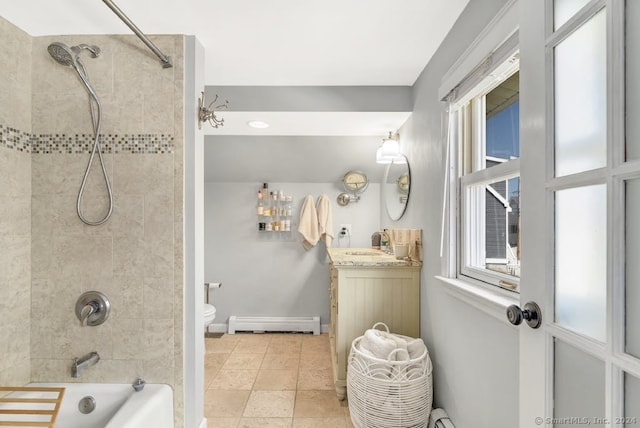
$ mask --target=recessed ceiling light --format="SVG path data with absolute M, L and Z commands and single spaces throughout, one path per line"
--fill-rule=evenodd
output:
M 254 120 L 247 122 L 247 125 L 253 128 L 261 129 L 268 128 L 269 126 L 269 124 L 263 121 L 257 120 Z

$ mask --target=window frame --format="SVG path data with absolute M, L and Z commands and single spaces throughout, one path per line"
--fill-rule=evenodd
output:
M 489 74 L 495 70 L 495 64 L 501 64 L 519 50 L 519 0 L 508 0 L 503 7 L 458 58 L 443 76 L 438 92 L 438 97 L 443 103 L 443 163 L 444 180 L 443 185 L 441 239 L 440 245 L 441 273 L 435 277 L 446 293 L 478 309 L 504 323 L 508 323 L 504 314 L 507 306 L 520 303 L 520 294 L 470 277 L 458 274 L 461 259 L 459 255 L 460 249 L 458 238 L 460 205 L 458 199 L 460 183 L 458 173 L 462 166 L 463 152 L 457 143 L 462 131 L 460 106 L 477 94 L 467 94 L 467 100 L 463 99 L 459 94 L 467 93 L 481 81 L 490 79 Z

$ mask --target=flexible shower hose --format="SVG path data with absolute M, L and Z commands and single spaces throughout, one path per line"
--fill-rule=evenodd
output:
M 96 226 L 104 224 L 110 217 L 113 211 L 113 198 L 112 191 L 105 165 L 99 140 L 101 120 L 101 106 L 98 98 L 91 90 L 86 71 L 83 64 L 79 61 L 77 61 L 79 68 L 78 72 L 79 76 L 87 88 L 89 96 L 89 106 L 94 136 L 93 147 L 91 153 L 78 194 L 77 203 L 77 213 L 82 222 L 91 226 Z M 108 211 L 104 217 L 97 221 L 89 221 L 83 214 L 81 205 L 84 194 L 87 181 L 93 162 L 96 152 L 98 153 L 99 160 L 108 194 L 109 204 Z M 94 109 L 94 100 L 97 107 L 97 118 Z

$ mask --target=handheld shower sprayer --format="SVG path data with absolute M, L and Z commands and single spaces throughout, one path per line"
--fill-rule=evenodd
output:
M 92 58 L 97 58 L 100 54 L 100 48 L 92 45 L 82 44 L 70 47 L 63 43 L 57 42 L 53 42 L 48 47 L 48 51 L 54 60 L 60 64 L 73 68 L 84 85 L 89 95 L 89 106 L 91 117 L 91 121 L 94 133 L 94 141 L 91 153 L 78 195 L 77 202 L 77 213 L 80 219 L 86 224 L 92 226 L 97 226 L 105 223 L 111 216 L 113 209 L 113 197 L 110 183 L 103 158 L 99 140 L 100 128 L 102 114 L 100 102 L 96 92 L 89 79 L 88 74 L 84 65 L 80 59 L 80 54 L 83 50 L 87 50 Z M 97 221 L 91 221 L 86 219 L 82 211 L 82 201 L 86 184 L 96 151 L 98 154 L 109 202 L 108 211 L 104 217 Z M 98 109 L 96 114 L 94 109 Z

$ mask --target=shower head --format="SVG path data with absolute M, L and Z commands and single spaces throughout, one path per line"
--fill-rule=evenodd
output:
M 48 47 L 48 51 L 51 56 L 59 63 L 66 66 L 73 66 L 75 63 L 77 55 L 71 48 L 64 44 L 59 42 L 52 42 Z
M 95 58 L 99 56 L 101 51 L 99 47 L 91 45 L 83 44 L 70 47 L 63 43 L 59 42 L 53 42 L 48 47 L 49 54 L 60 64 L 68 66 L 73 66 L 77 64 L 79 53 L 84 49 L 89 50 L 91 58 Z

